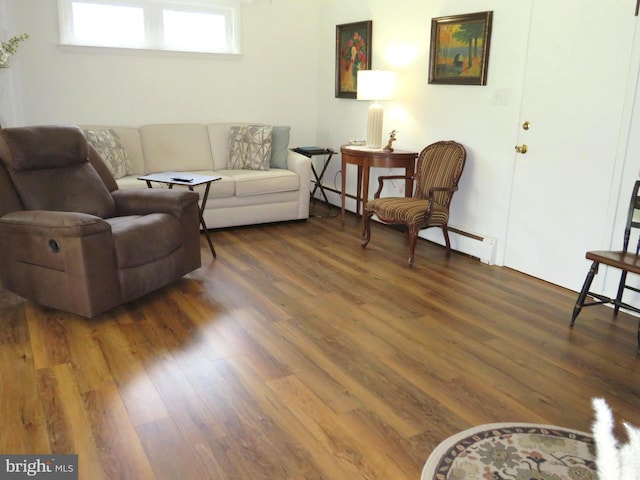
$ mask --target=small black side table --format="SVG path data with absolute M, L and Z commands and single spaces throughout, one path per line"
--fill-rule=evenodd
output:
M 311 166 L 314 177 L 312 180 L 314 187 L 309 196 L 313 199 L 316 192 L 319 188 L 326 204 L 331 205 L 322 184 L 322 180 L 333 155 L 335 152 L 332 148 L 313 147 L 299 147 L 291 149 L 293 151 L 309 158 L 321 155 L 325 156 L 324 163 L 319 174 L 318 174 L 312 161 Z
M 216 252 L 203 216 L 209 194 L 211 183 L 221 179 L 221 176 L 204 175 L 187 172 L 162 172 L 158 173 L 154 173 L 138 177 L 138 179 L 146 181 L 148 188 L 152 188 L 152 182 L 156 182 L 166 184 L 170 190 L 175 185 L 187 186 L 192 192 L 194 186 L 206 184 L 205 192 L 202 196 L 200 204 L 199 213 L 200 224 L 204 233 L 213 257 L 216 258 Z

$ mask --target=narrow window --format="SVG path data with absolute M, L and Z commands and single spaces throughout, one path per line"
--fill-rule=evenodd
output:
M 116 46 L 131 46 L 143 47 L 145 40 L 144 13 L 142 8 L 124 6 L 76 2 L 72 2 L 73 30 L 74 43 L 89 45 Z
M 240 53 L 239 42 L 240 0 L 58 0 L 60 21 L 60 40 L 62 45 L 91 46 L 196 52 L 225 53 Z
M 163 10 L 163 32 L 164 44 L 168 49 L 198 51 L 221 52 L 227 50 L 225 16 L 220 14 L 212 14 L 171 10 Z

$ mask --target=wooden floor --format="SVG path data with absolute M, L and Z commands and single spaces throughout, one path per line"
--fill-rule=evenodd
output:
M 606 396 L 618 417 L 640 425 L 640 361 L 635 352 L 636 319 L 623 313 L 614 321 L 607 307 L 585 309 L 573 329 L 567 327 L 576 294 L 505 268 L 489 266 L 455 252 L 448 259 L 441 247 L 419 240 L 414 269 L 406 268 L 406 241 L 403 233 L 375 224 L 370 245 L 361 250 L 357 218 L 350 214 L 343 229 L 338 218 L 312 218 L 305 222 L 212 232 L 219 258 L 215 262 L 202 238 L 203 267 L 173 285 L 92 320 L 44 309 L 6 292 L 0 292 L 0 453 L 78 453 L 81 479 L 333 479 L 418 479 L 423 463 L 440 440 L 469 427 L 490 422 L 517 421 L 553 424 L 589 431 L 592 396 Z

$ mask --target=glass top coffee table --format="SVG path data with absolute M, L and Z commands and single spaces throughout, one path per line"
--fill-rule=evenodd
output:
M 216 252 L 203 216 L 209 194 L 211 183 L 221 179 L 221 176 L 207 175 L 199 174 L 188 172 L 158 172 L 137 177 L 140 180 L 144 180 L 149 188 L 153 188 L 152 182 L 162 183 L 168 185 L 168 189 L 172 189 L 174 185 L 187 186 L 192 192 L 195 186 L 206 185 L 205 190 L 202 196 L 200 204 L 199 213 L 200 224 L 205 235 L 213 257 L 216 258 Z

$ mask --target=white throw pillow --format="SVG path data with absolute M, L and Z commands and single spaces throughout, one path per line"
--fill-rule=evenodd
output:
M 229 154 L 226 168 L 230 169 L 269 170 L 271 156 L 272 140 L 272 127 L 265 125 L 250 125 L 246 126 L 234 126 L 230 128 L 229 147 Z
M 116 133 L 110 129 L 104 130 L 84 130 L 84 134 L 88 141 L 96 150 L 101 157 L 105 162 L 112 175 L 117 179 L 129 175 L 133 173 L 131 162 Z

